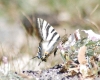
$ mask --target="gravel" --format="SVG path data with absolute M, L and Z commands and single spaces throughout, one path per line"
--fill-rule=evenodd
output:
M 37 80 L 79 80 L 79 78 L 78 74 L 75 76 L 68 76 L 68 72 L 66 71 L 62 72 L 61 69 L 62 69 L 62 65 L 59 64 L 49 69 L 41 71 L 34 71 L 30 70 L 26 71 L 23 71 L 23 73 L 29 75 L 27 76 L 31 76 Z

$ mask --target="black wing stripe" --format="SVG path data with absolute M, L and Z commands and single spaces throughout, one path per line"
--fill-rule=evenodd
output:
M 46 22 L 45 30 L 46 28 L 47 30 L 47 28 L 49 24 L 49 23 Z
M 54 29 L 52 29 L 51 33 L 56 30 Z
M 60 35 L 56 40 L 55 44 L 60 38 Z M 54 43 L 53 46 L 55 45 Z
M 58 41 L 60 38 L 60 36 L 59 36 L 56 41 Z
M 46 34 L 46 40 L 47 38 L 49 33 L 50 25 L 48 25 L 46 31 L 47 29 Z
M 50 43 L 57 34 L 57 32 L 55 32 L 50 40 L 48 44 L 49 46 Z

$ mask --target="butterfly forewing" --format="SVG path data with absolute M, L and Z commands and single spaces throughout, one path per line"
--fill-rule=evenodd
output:
M 39 32 L 41 36 L 42 40 L 40 43 L 39 47 L 38 51 L 39 49 L 38 53 L 38 57 L 39 55 L 41 59 L 42 58 L 44 57 L 42 56 L 49 55 L 54 51 L 57 46 L 58 45 L 56 45 L 60 38 L 60 37 L 56 30 L 46 21 L 40 18 L 37 18 L 38 26 Z M 42 51 L 41 52 L 41 50 L 42 50 Z

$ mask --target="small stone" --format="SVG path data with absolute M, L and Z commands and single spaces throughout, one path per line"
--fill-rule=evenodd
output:
M 17 74 L 17 72 L 14 73 Z
M 25 73 L 25 71 L 22 72 Z
M 62 78 L 62 80 L 65 80 L 65 78 Z

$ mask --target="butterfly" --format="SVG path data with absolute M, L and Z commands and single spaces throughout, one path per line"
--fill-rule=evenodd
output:
M 47 58 L 51 55 L 50 54 L 54 52 L 54 55 L 56 55 L 57 49 L 57 44 L 59 43 L 60 39 L 60 37 L 56 30 L 50 25 L 47 21 L 40 18 L 37 18 L 37 21 L 39 33 L 41 37 L 41 40 L 39 44 L 38 51 L 38 55 L 36 56 L 38 59 L 42 59 L 41 60 L 46 62 Z

